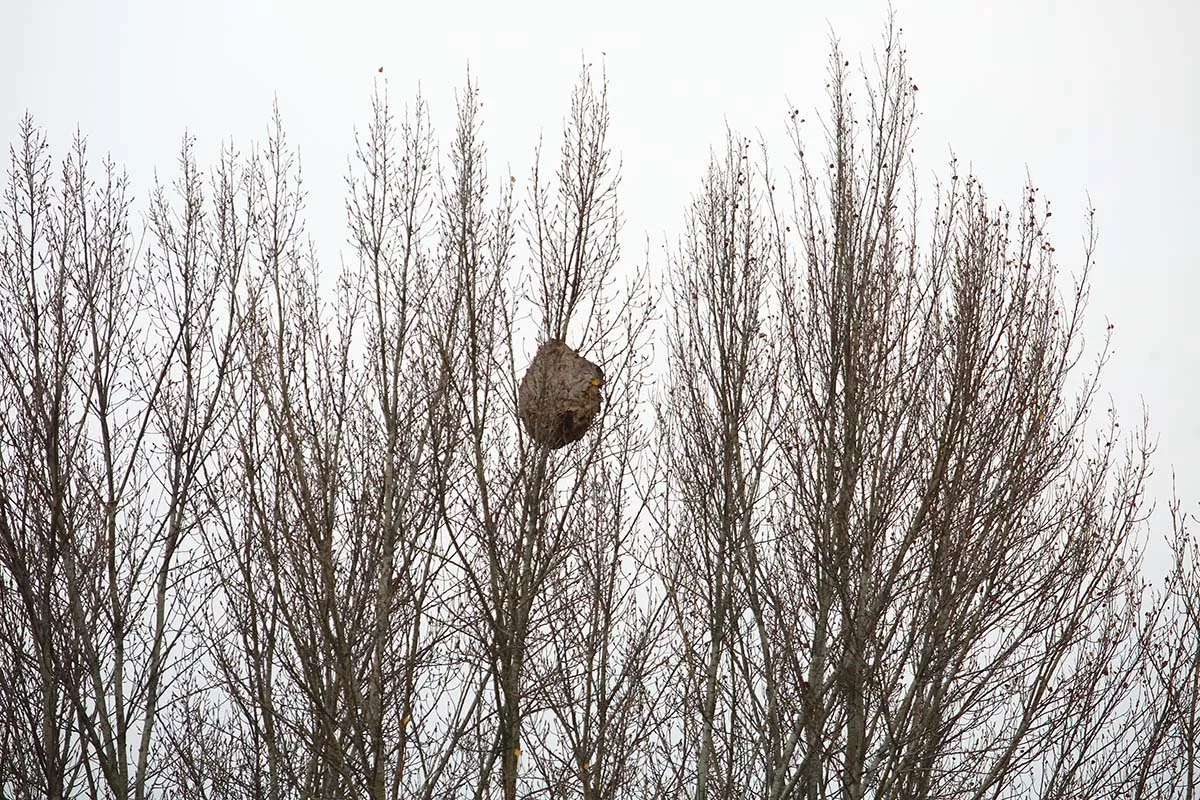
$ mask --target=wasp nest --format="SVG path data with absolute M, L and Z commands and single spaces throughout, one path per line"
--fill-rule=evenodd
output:
M 552 449 L 557 449 L 581 439 L 601 409 L 601 388 L 604 378 L 601 368 L 581 356 L 561 340 L 551 339 L 541 345 L 522 380 L 518 395 L 519 411 L 522 422 L 533 440 Z

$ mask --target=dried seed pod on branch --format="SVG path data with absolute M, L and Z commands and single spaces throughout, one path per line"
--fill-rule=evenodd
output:
M 605 380 L 601 368 L 558 339 L 549 339 L 540 346 L 520 385 L 518 401 L 521 420 L 533 440 L 552 449 L 557 449 L 581 439 L 600 410 L 601 404 L 600 388 Z

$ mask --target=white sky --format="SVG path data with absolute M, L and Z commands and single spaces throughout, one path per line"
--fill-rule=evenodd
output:
M 455 90 L 463 85 L 468 62 L 481 87 L 493 178 L 527 176 L 538 135 L 544 133 L 551 154 L 582 61 L 605 62 L 611 86 L 612 142 L 624 161 L 622 201 L 634 259 L 648 235 L 654 260 L 665 237 L 676 238 L 686 203 L 702 177 L 710 149 L 722 147 L 725 123 L 746 134 L 761 131 L 784 157 L 783 122 L 789 107 L 823 110 L 825 70 L 831 32 L 855 64 L 879 43 L 888 10 L 886 0 L 712 4 L 609 1 L 597 4 L 469 2 L 221 2 L 0 0 L 0 130 L 9 144 L 26 109 L 47 129 L 57 157 L 63 154 L 76 125 L 87 135 L 96 161 L 106 151 L 130 170 L 141 210 L 155 171 L 171 179 L 183 131 L 197 135 L 197 158 L 206 166 L 230 137 L 245 151 L 262 136 L 276 95 L 291 139 L 300 149 L 308 191 L 310 229 L 326 259 L 344 242 L 343 179 L 354 127 L 366 124 L 373 80 L 386 78 L 394 104 L 403 105 L 422 87 L 441 142 L 452 132 Z M 1200 4 L 1193 0 L 1126 2 L 894 0 L 921 112 L 916 164 L 923 179 L 944 171 L 950 148 L 981 177 L 993 200 L 1015 205 L 1027 172 L 1053 204 L 1057 250 L 1063 269 L 1074 269 L 1088 195 L 1098 211 L 1101 237 L 1091 305 L 1090 344 L 1096 345 L 1106 317 L 1116 325 L 1116 353 L 1104 380 L 1127 428 L 1137 425 L 1143 398 L 1160 444 L 1153 490 L 1162 501 L 1174 467 L 1185 504 L 1200 502 L 1200 417 L 1193 411 L 1200 385 L 1200 333 L 1193 317 L 1200 280 L 1190 234 L 1200 232 Z

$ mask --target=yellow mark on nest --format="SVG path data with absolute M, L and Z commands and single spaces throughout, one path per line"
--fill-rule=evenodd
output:
M 593 377 L 590 381 L 590 384 L 595 387 L 598 387 L 602 385 L 601 379 Z
M 522 751 L 520 747 L 516 747 L 515 749 L 514 747 L 514 755 L 518 758 L 522 755 Z

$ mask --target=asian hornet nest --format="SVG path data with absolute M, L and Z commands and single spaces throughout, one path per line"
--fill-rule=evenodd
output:
M 558 449 L 582 438 L 601 409 L 601 388 L 604 382 L 604 375 L 600 367 L 581 356 L 561 340 L 550 339 L 541 344 L 521 382 L 518 394 L 519 415 L 533 441 L 553 449 Z

